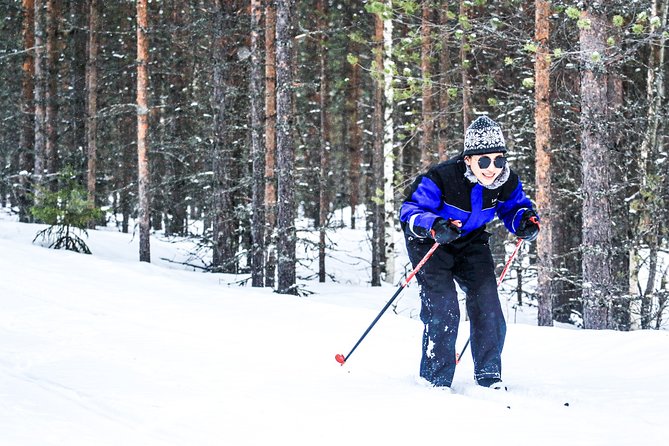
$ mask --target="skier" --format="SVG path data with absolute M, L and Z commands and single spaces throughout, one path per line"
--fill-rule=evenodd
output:
M 420 376 L 436 387 L 451 387 L 456 363 L 456 342 L 460 313 L 455 283 L 466 293 L 466 309 L 470 319 L 470 332 L 475 378 L 480 386 L 503 389 L 501 356 L 506 332 L 506 325 L 498 297 L 493 260 L 488 243 L 490 234 L 484 230 L 497 214 L 508 230 L 520 238 L 530 241 L 536 239 L 539 231 L 539 221 L 517 175 L 509 168 L 505 154 L 507 150 L 500 126 L 488 117 L 482 115 L 466 129 L 463 152 L 457 157 L 434 166 L 425 174 L 417 177 L 401 207 L 400 220 L 404 228 L 407 250 L 414 268 L 435 242 L 441 244 L 417 275 L 421 290 L 421 319 L 424 324 Z

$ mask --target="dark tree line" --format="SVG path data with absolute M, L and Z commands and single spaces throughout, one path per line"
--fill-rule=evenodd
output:
M 0 200 L 25 222 L 34 221 L 30 209 L 39 199 L 38 186 L 58 190 L 58 172 L 71 167 L 88 190 L 91 203 L 108 209 L 106 221 L 90 221 L 90 226 L 115 223 L 122 232 L 139 231 L 142 242 L 141 260 L 150 260 L 149 230 L 200 238 L 211 272 L 250 272 L 252 286 L 270 286 L 282 293 L 297 293 L 296 243 L 303 235 L 296 227 L 296 218 L 304 216 L 313 228 L 321 282 L 327 280 L 328 233 L 339 225 L 368 230 L 373 256 L 372 285 L 393 277 L 395 216 L 406 187 L 418 172 L 459 153 L 465 128 L 476 115 L 488 114 L 503 125 L 512 160 L 543 218 L 542 238 L 529 249 L 531 265 L 517 269 L 519 303 L 539 305 L 540 324 L 574 321 L 588 328 L 661 327 L 669 293 L 667 214 L 669 199 L 667 172 L 667 0 L 598 1 L 462 0 L 309 1 L 305 0 L 181 0 L 102 2 L 98 0 L 2 0 L 0 34 Z M 504 263 L 506 231 L 495 224 L 493 251 L 499 264 Z M 352 220 L 338 223 L 333 211 L 349 206 Z M 536 292 L 528 294 L 527 280 L 537 280 Z

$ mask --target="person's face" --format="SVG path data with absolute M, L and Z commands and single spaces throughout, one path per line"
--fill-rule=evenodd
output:
M 490 154 L 466 156 L 464 159 L 466 164 L 469 165 L 472 171 L 478 180 L 483 185 L 491 185 L 501 173 L 506 163 L 503 153 L 499 152 Z

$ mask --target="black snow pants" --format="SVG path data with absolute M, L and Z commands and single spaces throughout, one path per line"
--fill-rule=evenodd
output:
M 501 379 L 501 357 L 506 331 L 506 325 L 498 297 L 493 260 L 487 241 L 490 234 L 483 232 L 478 236 L 457 247 L 449 245 L 439 247 L 417 275 L 422 303 L 420 316 L 424 326 L 420 375 L 435 386 L 451 386 L 455 370 L 456 344 L 460 314 L 455 281 L 466 294 L 466 308 L 470 321 L 471 346 L 476 380 Z M 422 240 L 407 236 L 407 248 L 410 259 L 415 268 L 434 243 L 430 238 Z

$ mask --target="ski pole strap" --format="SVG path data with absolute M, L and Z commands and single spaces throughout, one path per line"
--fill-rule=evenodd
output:
M 540 228 L 540 223 L 538 218 L 536 215 L 529 218 L 529 221 L 535 224 Z

